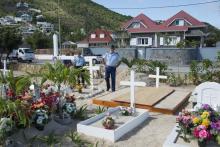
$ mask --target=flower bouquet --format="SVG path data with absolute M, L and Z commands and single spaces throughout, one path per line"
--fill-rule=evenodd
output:
M 48 116 L 47 111 L 46 111 L 42 109 L 37 109 L 35 112 L 34 118 L 34 122 L 37 129 L 39 130 L 43 130 L 45 125 L 48 123 Z
M 120 107 L 120 111 L 121 115 L 125 116 L 129 116 L 132 115 L 132 108 L 130 107 Z
M 105 117 L 102 123 L 102 124 L 105 128 L 106 129 L 113 129 L 115 124 L 115 122 L 113 118 L 109 115 Z
M 208 140 L 209 141 L 211 140 L 213 141 L 220 145 L 220 117 L 219 113 L 213 110 L 209 105 L 205 104 L 203 104 L 201 108 L 196 111 L 192 112 L 190 112 L 183 110 L 179 115 L 177 118 L 178 127 L 180 128 L 179 133 L 180 133 L 180 137 L 184 139 L 184 141 L 190 142 L 190 139 L 197 139 L 199 144 L 206 144 Z

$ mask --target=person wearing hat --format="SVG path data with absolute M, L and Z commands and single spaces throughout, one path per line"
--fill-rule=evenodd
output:
M 115 47 L 113 44 L 110 49 L 110 51 L 105 54 L 104 54 L 103 58 L 103 62 L 105 66 L 105 77 L 107 89 L 108 92 L 110 89 L 110 75 L 111 77 L 111 89 L 113 93 L 115 91 L 116 75 L 116 69 L 120 64 L 121 60 L 120 62 L 120 57 L 118 53 L 116 52 L 115 51 Z
M 82 57 L 81 52 L 79 49 L 77 52 L 77 56 L 74 58 L 73 63 L 76 69 L 77 68 L 78 69 L 79 68 L 83 68 L 83 67 L 85 64 L 85 60 L 83 56 Z M 81 77 L 81 82 L 83 85 L 84 87 L 84 78 L 82 72 L 78 77 L 78 84 L 80 84 L 80 79 Z

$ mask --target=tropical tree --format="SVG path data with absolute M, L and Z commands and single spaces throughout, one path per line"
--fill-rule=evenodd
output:
M 3 53 L 6 53 L 7 55 L 7 59 L 10 53 L 11 53 L 13 49 L 18 48 L 18 47 L 22 42 L 22 37 L 17 28 L 13 27 L 0 27 L 0 49 L 1 47 L 0 60 L 1 58 Z
M 35 31 L 37 32 L 34 32 L 31 36 L 27 37 L 25 41 L 30 45 L 32 49 L 37 49 L 41 48 L 39 49 L 46 48 L 51 48 L 52 46 L 52 41 L 51 37 L 46 35 L 43 33 L 39 31 Z
M 84 69 L 78 69 L 71 67 L 69 68 L 64 65 L 61 61 L 56 61 L 54 64 L 48 63 L 47 62 L 41 70 L 42 79 L 41 84 L 45 83 L 48 80 L 53 82 L 58 88 L 58 92 L 60 92 L 61 84 L 67 85 L 65 84 L 67 84 L 75 86 L 77 83 L 77 81 L 78 75 L 83 74 L 84 77 L 86 82 L 89 83 L 89 74 L 87 71 L 83 72 Z

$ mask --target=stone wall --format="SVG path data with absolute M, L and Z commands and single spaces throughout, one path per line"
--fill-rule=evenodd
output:
M 17 64 L 19 63 L 13 63 L 13 64 L 9 66 L 11 66 L 13 70 L 21 71 L 23 72 L 38 73 L 39 72 L 43 65 L 44 64 L 35 64 L 21 63 Z
M 198 49 L 170 49 L 164 48 L 162 49 L 149 49 L 151 50 L 150 55 L 148 55 L 149 60 L 156 60 L 161 61 L 168 64 L 169 65 L 186 65 L 190 64 L 192 60 L 197 60 Z

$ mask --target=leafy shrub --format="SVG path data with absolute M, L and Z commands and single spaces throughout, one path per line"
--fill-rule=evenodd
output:
M 181 79 L 180 75 L 176 76 L 174 75 L 176 74 L 171 73 L 168 77 L 167 83 L 171 86 L 179 86 L 183 84 L 183 79 Z
M 83 120 L 87 118 L 87 105 L 86 104 L 82 106 L 78 109 L 76 111 L 73 115 L 73 119 L 74 118 L 78 119 Z
M 95 111 L 96 114 L 99 114 L 104 112 L 109 109 L 105 107 L 98 106 Z
M 156 67 L 159 67 L 160 71 L 161 74 L 165 74 L 166 69 L 167 71 L 168 66 L 166 64 L 159 61 L 149 61 L 147 64 L 149 69 L 149 73 L 152 74 L 156 73 Z

